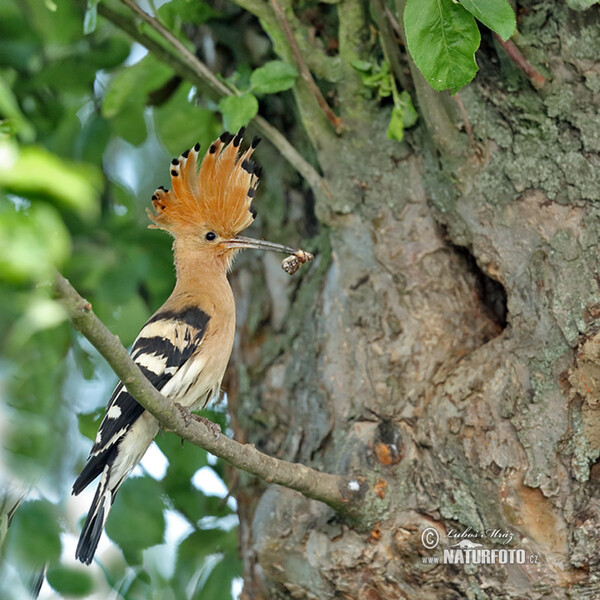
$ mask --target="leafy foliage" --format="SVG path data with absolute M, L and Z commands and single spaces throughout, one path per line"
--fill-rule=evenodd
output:
M 293 86 L 298 75 L 296 68 L 289 64 L 279 60 L 275 60 L 269 62 L 253 71 L 250 79 L 250 83 L 252 91 L 257 94 L 270 94 L 288 90 Z
M 252 118 L 258 113 L 258 102 L 255 96 L 249 92 L 238 96 L 234 95 L 223 98 L 219 103 L 219 109 L 223 117 L 225 128 L 232 131 L 236 131 L 241 127 L 247 125 Z
M 59 594 L 78 598 L 97 592 L 99 579 L 126 598 L 181 598 L 188 581 L 175 581 L 184 572 L 174 546 L 163 546 L 167 524 L 179 514 L 180 539 L 209 527 L 202 550 L 195 558 L 194 570 L 206 569 L 204 580 L 195 582 L 198 594 L 208 582 L 221 598 L 231 598 L 231 580 L 240 575 L 234 509 L 219 497 L 192 485 L 193 476 L 201 468 L 211 469 L 220 479 L 224 468 L 207 460 L 206 452 L 167 435 L 158 440 L 168 464 L 164 478 L 146 476 L 129 479 L 120 491 L 106 528 L 113 548 L 121 548 L 122 558 L 112 556 L 100 572 L 73 565 L 73 557 L 64 553 L 63 538 L 75 534 L 65 501 L 95 433 L 114 380 L 97 354 L 70 330 L 51 294 L 54 269 L 59 267 L 90 300 L 96 312 L 126 344 L 131 344 L 141 325 L 171 292 L 174 278 L 169 237 L 146 229 L 145 208 L 156 185 L 167 183 L 169 159 L 199 141 L 205 146 L 224 129 L 217 105 L 200 97 L 196 89 L 101 18 L 96 0 L 90 0 L 84 13 L 74 0 L 48 2 L 9 0 L 0 4 L 0 240 L 3 250 L 0 260 L 0 325 L 2 329 L 0 375 L 3 389 L 0 487 L 35 488 L 33 499 L 20 506 L 6 534 L 0 570 L 1 595 L 9 599 L 15 590 L 14 568 L 24 590 L 33 574 L 48 565 L 47 582 Z M 185 24 L 198 24 L 225 17 L 202 1 L 173 0 L 160 6 L 159 15 L 178 35 Z M 258 74 L 260 95 L 289 86 L 290 69 Z M 149 558 L 156 549 L 165 547 L 175 562 L 170 570 Z M 212 414 L 226 428 L 223 412 Z M 223 572 L 221 585 L 210 574 Z
M 58 561 L 61 552 L 60 529 L 57 520 L 57 508 L 46 500 L 37 500 L 39 501 L 28 502 L 19 508 L 9 530 L 8 547 L 22 562 L 34 568 L 38 568 L 50 561 Z
M 92 593 L 94 585 L 90 572 L 82 567 L 57 566 L 48 570 L 46 577 L 48 582 L 52 588 L 64 596 L 75 597 L 85 597 Z
M 240 127 L 245 126 L 258 114 L 259 104 L 256 96 L 286 91 L 292 87 L 298 74 L 296 69 L 290 64 L 277 60 L 273 60 L 254 70 L 250 75 L 249 84 L 241 89 L 233 83 L 240 77 L 237 72 L 230 82 L 237 94 L 221 99 L 218 106 L 223 118 L 224 127 L 231 131 L 237 131 Z
M 418 119 L 418 114 L 414 108 L 410 94 L 406 91 L 399 93 L 396 86 L 395 80 L 390 70 L 389 64 L 386 60 L 380 65 L 365 61 L 354 61 L 352 65 L 359 73 L 367 92 L 375 94 L 380 98 L 392 97 L 393 101 L 392 113 L 386 134 L 388 138 L 398 141 L 402 141 L 405 129 L 414 126 Z
M 453 93 L 471 81 L 477 72 L 477 66 L 474 55 L 480 43 L 480 34 L 473 17 L 466 9 L 450 0 L 431 1 L 407 0 L 404 17 L 408 48 L 417 65 L 430 85 L 437 90 L 450 89 Z
M 505 41 L 509 39 L 515 31 L 516 25 L 515 13 L 507 0 L 461 0 L 461 5 L 475 17 L 479 21 L 491 30 L 496 32 Z
M 163 512 L 165 507 L 161 495 L 161 485 L 151 477 L 137 477 L 126 480 L 119 492 L 119 501 L 112 510 L 106 528 L 107 535 L 121 547 L 128 562 L 135 564 L 141 562 L 141 551 L 155 544 L 159 544 L 163 541 L 165 525 Z
M 472 80 L 478 69 L 474 54 L 480 45 L 480 35 L 475 18 L 496 32 L 505 40 L 511 36 L 516 26 L 515 15 L 507 0 L 463 0 L 459 3 L 452 0 L 407 0 L 404 13 L 404 21 L 408 48 L 416 64 L 429 84 L 436 90 L 450 89 L 453 94 Z

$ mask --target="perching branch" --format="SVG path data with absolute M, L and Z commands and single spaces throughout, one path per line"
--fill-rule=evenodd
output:
M 189 77 L 190 72 L 194 74 L 194 79 L 199 80 L 202 86 L 210 89 L 216 97 L 232 95 L 232 91 L 201 61 L 157 19 L 144 11 L 132 0 L 121 0 L 121 2 L 159 34 L 166 43 L 173 51 L 168 50 L 156 52 L 158 44 L 148 36 L 140 32 L 134 35 L 130 27 L 126 31 L 139 42 L 153 52 L 158 59 L 168 64 L 179 73 L 183 72 Z M 327 193 L 325 181 L 321 176 L 297 151 L 285 136 L 263 118 L 258 115 L 253 119 L 253 123 L 260 133 L 276 147 L 282 155 L 304 178 L 316 194 L 323 192 Z M 106 10 L 102 3 L 99 6 L 100 12 L 117 26 L 122 27 L 122 20 L 115 19 L 115 11 Z
M 125 385 L 129 393 L 146 409 L 159 420 L 164 428 L 219 457 L 236 467 L 244 470 L 270 483 L 275 483 L 297 491 L 308 497 L 326 503 L 340 513 L 357 520 L 363 520 L 369 518 L 364 513 L 364 507 L 370 505 L 365 496 L 376 495 L 363 478 L 334 475 L 320 472 L 301 464 L 287 462 L 261 453 L 252 445 L 239 443 L 222 434 L 216 434 L 203 423 L 193 420 L 187 421 L 180 411 L 147 380 L 121 343 L 95 315 L 89 302 L 80 296 L 67 279 L 57 273 L 55 284 L 59 299 L 74 327 L 85 336 L 106 360 Z

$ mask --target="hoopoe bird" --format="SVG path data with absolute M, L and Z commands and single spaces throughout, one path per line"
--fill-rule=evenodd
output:
M 162 394 L 187 411 L 204 407 L 218 393 L 233 346 L 235 327 L 235 304 L 227 274 L 236 253 L 245 247 L 287 253 L 292 261 L 282 265 L 287 272 L 295 271 L 297 264 L 312 259 L 312 255 L 273 243 L 239 236 L 254 220 L 256 212 L 252 205 L 259 181 L 259 170 L 250 159 L 260 139 L 255 137 L 247 151 L 240 151 L 244 133 L 243 127 L 235 137 L 226 132 L 210 146 L 198 169 L 199 143 L 173 160 L 170 168 L 172 191 L 159 187 L 152 197 L 154 213 L 147 209 L 153 228 L 164 229 L 172 235 L 176 281 L 174 290 L 166 301 L 145 324 L 133 344 L 131 355 L 143 373 Z M 92 561 L 116 493 L 123 482 L 142 458 L 159 430 L 159 422 L 135 400 L 120 381 L 111 397 L 86 464 L 73 486 L 73 494 L 77 495 L 99 476 L 100 480 L 78 542 L 76 558 L 88 565 Z

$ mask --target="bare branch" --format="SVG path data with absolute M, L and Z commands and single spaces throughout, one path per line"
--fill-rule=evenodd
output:
M 504 49 L 510 58 L 525 74 L 529 78 L 531 83 L 535 89 L 541 89 L 545 84 L 545 77 L 531 65 L 523 55 L 515 44 L 511 39 L 504 41 L 502 39 L 498 34 L 494 32 L 494 36 L 499 43 Z
M 187 421 L 180 411 L 147 380 L 121 343 L 95 315 L 89 302 L 80 296 L 67 279 L 57 273 L 55 287 L 62 305 L 65 309 L 73 326 L 85 336 L 107 361 L 132 395 L 140 404 L 159 420 L 162 425 L 179 436 L 221 458 L 237 468 L 242 469 L 270 483 L 275 483 L 297 491 L 308 497 L 324 502 L 342 514 L 357 520 L 368 520 L 364 507 L 373 505 L 366 501 L 366 496 L 376 497 L 370 485 L 362 478 L 334 475 L 320 472 L 301 464 L 287 462 L 261 453 L 252 445 L 239 443 L 221 434 L 216 434 L 204 424 L 193 420 Z
M 393 74 L 405 91 L 410 91 L 410 83 L 404 72 L 401 55 L 399 48 L 389 16 L 391 12 L 383 0 L 373 0 L 372 7 L 376 22 L 378 27 L 382 50 L 391 67 Z
M 465 130 L 469 139 L 471 146 L 475 147 L 475 142 L 472 129 L 465 106 L 459 93 L 458 92 L 453 95 L 459 109 L 464 122 Z
M 287 21 L 283 11 L 276 0 L 270 0 L 271 5 L 275 16 L 289 44 L 295 60 L 302 77 L 306 82 L 311 92 L 314 96 L 319 106 L 337 133 L 340 134 L 342 130 L 342 121 L 333 111 L 326 101 L 322 94 L 304 60 L 292 31 Z

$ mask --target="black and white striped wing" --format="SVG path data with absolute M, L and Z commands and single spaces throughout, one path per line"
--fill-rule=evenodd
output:
M 190 307 L 180 311 L 159 311 L 145 324 L 133 345 L 131 355 L 149 381 L 160 391 L 195 352 L 201 344 L 210 317 L 197 307 Z M 113 461 L 118 443 L 142 414 L 145 410 L 127 391 L 120 381 L 112 395 L 86 465 L 74 484 L 73 491 L 76 495 L 81 491 L 102 472 L 105 465 Z

